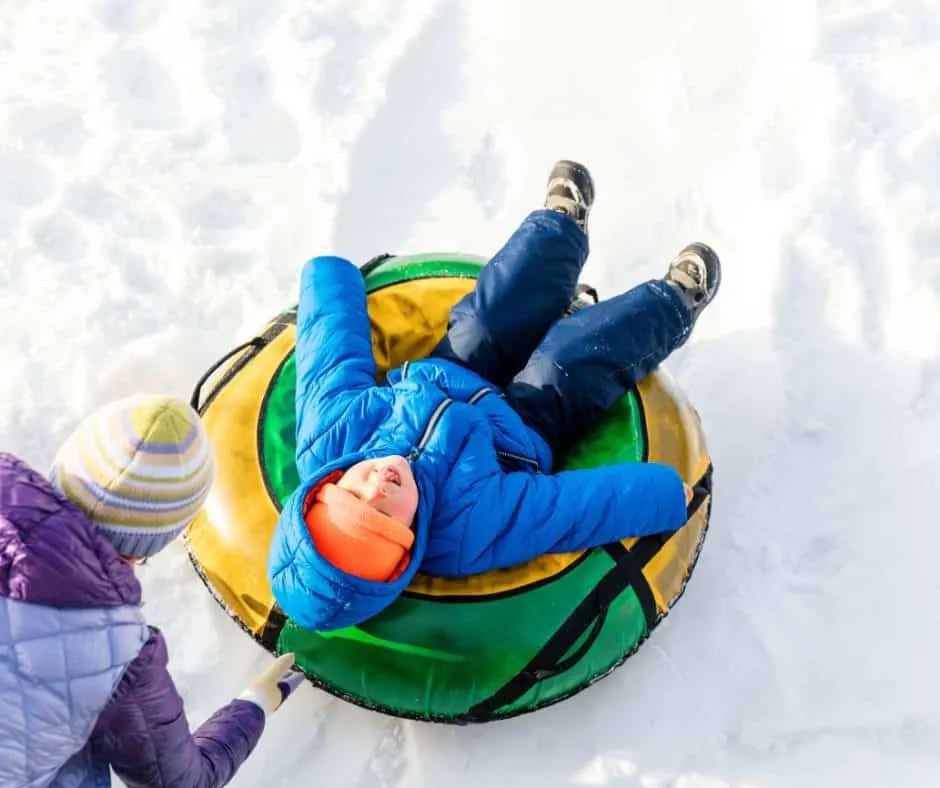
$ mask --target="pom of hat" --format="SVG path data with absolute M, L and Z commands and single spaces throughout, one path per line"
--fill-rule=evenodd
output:
M 51 478 L 67 497 L 86 513 L 121 555 L 128 557 L 148 557 L 158 552 L 181 533 L 199 511 L 211 487 L 214 469 L 211 447 L 198 414 L 185 402 L 166 396 L 136 396 L 105 405 L 85 419 L 65 442 L 54 460 Z

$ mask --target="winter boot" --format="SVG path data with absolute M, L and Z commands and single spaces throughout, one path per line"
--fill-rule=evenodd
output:
M 701 312 L 715 297 L 721 281 L 721 265 L 718 256 L 707 244 L 696 242 L 683 248 L 671 263 L 664 280 L 677 290 L 694 320 L 698 317 Z
M 554 166 L 549 177 L 544 208 L 564 213 L 574 220 L 586 234 L 588 216 L 594 200 L 594 186 L 592 178 L 587 168 L 579 163 L 567 160 L 560 160 Z

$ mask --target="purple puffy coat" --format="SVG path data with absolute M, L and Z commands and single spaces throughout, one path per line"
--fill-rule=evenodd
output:
M 237 699 L 223 708 L 191 735 L 181 699 L 168 672 L 166 643 L 159 630 L 145 625 L 140 614 L 141 588 L 132 571 L 83 513 L 27 465 L 11 455 L 0 453 L 0 690 L 5 710 L 0 726 L 0 783 L 25 786 L 56 785 L 100 785 L 108 764 L 129 786 L 207 788 L 226 784 L 255 747 L 265 726 L 264 711 L 253 703 Z

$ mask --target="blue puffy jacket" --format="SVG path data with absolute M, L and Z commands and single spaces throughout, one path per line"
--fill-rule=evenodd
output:
M 485 379 L 451 362 L 437 359 L 417 360 L 389 373 L 386 385 L 377 385 L 363 275 L 350 261 L 335 257 L 318 257 L 308 262 L 302 271 L 297 321 L 297 462 L 302 482 L 284 505 L 270 552 L 268 570 L 276 600 L 287 615 L 306 628 L 323 631 L 353 625 L 375 615 L 394 601 L 418 572 L 444 577 L 466 576 L 521 563 L 546 553 L 577 551 L 627 538 L 676 529 L 685 522 L 682 481 L 674 469 L 657 464 L 633 463 L 551 474 L 551 450 Z M 346 469 L 363 459 L 394 454 L 408 457 L 420 492 L 411 561 L 404 575 L 388 584 L 363 580 L 335 568 L 317 553 L 301 513 L 308 493 L 333 471 Z

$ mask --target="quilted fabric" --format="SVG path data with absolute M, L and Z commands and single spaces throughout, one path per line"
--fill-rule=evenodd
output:
M 115 773 L 128 785 L 152 788 L 217 788 L 228 783 L 256 745 L 265 727 L 265 715 L 260 706 L 245 700 L 235 700 L 220 709 L 195 731 L 190 733 L 182 702 L 167 672 L 168 655 L 165 640 L 159 631 L 151 627 L 151 636 L 125 674 L 111 701 L 99 717 L 92 739 L 96 753 L 110 764 Z
M 678 528 L 686 519 L 681 480 L 672 468 L 642 462 L 550 474 L 552 459 L 549 447 L 484 378 L 456 363 L 433 356 L 389 372 L 386 386 L 377 386 L 364 281 L 359 269 L 343 258 L 323 257 L 310 260 L 303 268 L 297 320 L 297 465 L 302 482 L 283 507 L 269 556 L 268 571 L 274 595 L 282 609 L 302 626 L 315 630 L 331 630 L 359 623 L 391 605 L 418 572 L 441 576 L 466 576 L 519 564 L 545 553 L 576 551 L 626 538 Z M 404 455 L 410 462 L 420 492 L 411 562 L 401 578 L 387 583 L 372 582 L 341 572 L 318 554 L 304 521 L 303 508 L 309 491 L 333 471 L 347 469 L 360 460 L 385 455 Z
M 82 609 L 57 609 L 10 599 L 0 599 L 0 703 L 4 711 L 0 718 L 0 786 L 47 786 L 64 763 L 74 754 L 84 748 L 100 712 L 105 707 L 126 669 L 139 652 L 149 633 L 138 608 L 134 606 Z
M 140 610 L 140 587 L 131 569 L 96 530 L 82 512 L 53 488 L 45 478 L 12 455 L 0 453 L 0 707 L 0 786 L 89 786 L 92 764 L 84 748 L 96 721 L 128 666 L 138 654 L 149 634 Z M 68 770 L 55 777 L 71 758 Z
M 190 732 L 183 705 L 167 669 L 167 649 L 161 633 L 145 626 L 140 609 L 140 587 L 133 572 L 81 511 L 59 493 L 40 475 L 12 455 L 0 453 L 0 746 L 0 787 L 102 788 L 110 784 L 109 764 L 128 784 L 168 788 L 216 788 L 228 782 L 255 746 L 265 726 L 264 711 L 253 703 L 237 700 L 222 708 L 194 734 Z

